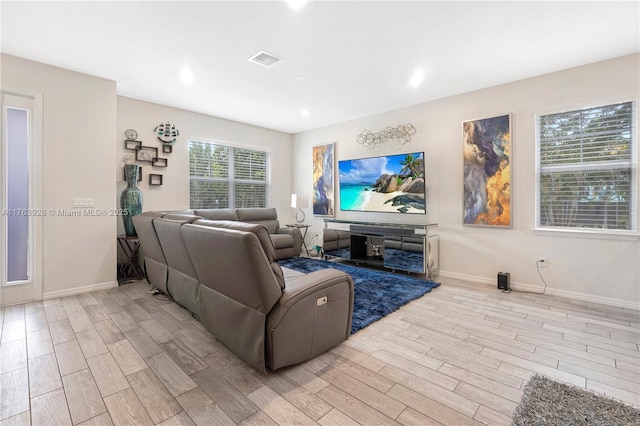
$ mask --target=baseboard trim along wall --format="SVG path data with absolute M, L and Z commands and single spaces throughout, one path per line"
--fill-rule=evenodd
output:
M 600 304 L 634 310 L 638 310 L 638 305 L 636 302 L 576 292 L 558 289 L 547 286 L 545 293 L 546 294 L 562 297 L 570 298 L 587 302 Z M 455 279 L 496 287 L 496 278 L 489 278 L 444 271 L 440 270 L 439 277 Z M 511 287 L 514 291 L 542 292 L 545 287 L 541 286 L 521 283 L 510 281 Z
M 43 300 L 72 296 L 80 294 L 92 292 L 96 291 L 107 290 L 113 288 L 118 287 L 118 281 L 109 281 L 111 282 L 100 283 L 86 286 L 70 288 L 71 289 L 60 290 L 48 292 L 43 292 Z

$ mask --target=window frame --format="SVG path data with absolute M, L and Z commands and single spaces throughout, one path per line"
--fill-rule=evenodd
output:
M 199 178 L 191 175 L 191 159 L 189 155 L 189 208 L 194 209 L 191 204 L 191 183 L 194 178 L 217 182 L 223 182 L 228 184 L 227 192 L 228 204 L 226 207 L 219 207 L 220 209 L 227 208 L 235 208 L 236 198 L 235 184 L 259 183 L 255 181 L 239 178 L 235 178 L 235 162 L 233 153 L 235 149 L 249 150 L 259 152 L 266 154 L 266 178 L 265 182 L 266 187 L 265 202 L 265 207 L 271 207 L 272 191 L 271 163 L 272 155 L 271 151 L 261 147 L 237 144 L 219 140 L 213 140 L 198 138 L 188 138 L 188 151 L 190 156 L 190 151 L 191 143 L 199 143 L 222 146 L 229 148 L 228 157 L 227 178 Z M 216 207 L 195 207 L 196 209 L 201 208 L 218 208 Z
M 558 235 L 597 238 L 614 239 L 618 238 L 623 239 L 629 238 L 637 240 L 640 236 L 638 211 L 640 186 L 638 170 L 638 153 L 639 149 L 638 142 L 638 99 L 634 97 L 627 97 L 623 98 L 608 99 L 587 104 L 576 105 L 550 109 L 536 113 L 534 118 L 535 138 L 535 175 L 534 230 L 536 234 L 547 235 Z M 631 173 L 630 182 L 632 186 L 630 193 L 634 195 L 629 207 L 630 230 L 557 226 L 547 226 L 541 225 L 541 179 L 542 173 L 541 158 L 540 121 L 543 116 L 554 114 L 561 114 L 604 107 L 628 102 L 632 103 L 631 144 Z M 581 171 L 615 169 L 619 161 L 600 162 L 596 165 L 587 164 L 573 167 L 569 165 L 551 166 L 556 167 L 557 171 L 577 169 Z

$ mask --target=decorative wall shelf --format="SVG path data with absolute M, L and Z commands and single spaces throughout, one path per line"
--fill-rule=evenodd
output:
M 157 167 L 167 167 L 168 165 L 168 160 L 169 159 L 156 157 L 157 158 L 153 158 L 152 162 L 152 166 Z
M 155 186 L 162 185 L 163 185 L 163 175 L 159 174 L 149 174 L 149 185 Z
M 142 141 L 132 140 L 125 140 L 125 149 L 130 150 L 138 150 L 142 145 Z

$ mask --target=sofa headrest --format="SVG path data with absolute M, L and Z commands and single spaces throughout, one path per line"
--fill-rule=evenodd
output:
M 167 214 L 179 214 L 194 215 L 194 210 L 192 209 L 189 209 L 185 210 L 171 210 L 163 211 Z
M 159 211 L 146 211 L 136 216 L 150 217 L 154 218 L 155 217 L 163 217 L 166 213 L 167 212 Z
M 240 208 L 236 209 L 238 220 L 245 222 L 252 222 L 272 220 L 277 220 L 277 213 L 275 208 Z
M 238 219 L 235 209 L 204 209 L 200 210 L 195 210 L 193 213 L 205 219 L 214 220 L 226 220 L 237 221 Z
M 184 223 L 192 223 L 197 220 L 202 219 L 202 217 L 195 215 L 191 214 L 175 213 L 171 213 L 164 215 L 161 219 L 183 222 Z
M 273 262 L 275 258 L 275 250 L 272 239 L 270 237 L 268 229 L 264 225 L 234 221 L 230 221 L 220 220 L 221 221 L 201 219 L 193 222 L 195 225 L 199 225 L 211 227 L 229 229 L 246 232 L 254 233 L 258 238 L 261 244 L 269 262 Z
M 166 263 L 165 257 L 157 236 L 153 223 L 154 220 L 159 218 L 163 215 L 153 214 L 159 212 L 146 212 L 141 214 L 133 216 L 132 220 L 143 251 L 145 256 L 161 263 Z
M 243 222 L 258 223 L 265 225 L 271 234 L 275 234 L 279 226 L 279 222 L 277 219 L 277 213 L 275 208 L 238 208 L 236 210 L 239 220 Z

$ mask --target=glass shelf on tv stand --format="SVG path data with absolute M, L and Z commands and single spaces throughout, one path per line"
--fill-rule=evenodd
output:
M 431 278 L 438 273 L 439 265 L 439 238 L 437 233 L 438 223 L 418 224 L 332 219 L 324 219 L 325 229 L 332 229 L 338 231 L 349 231 L 349 247 L 324 252 L 326 258 L 341 259 L 360 264 L 385 268 L 394 272 L 401 271 L 420 274 L 424 274 L 426 278 Z

